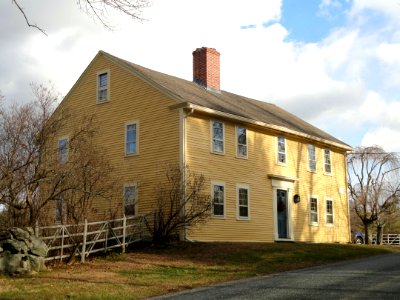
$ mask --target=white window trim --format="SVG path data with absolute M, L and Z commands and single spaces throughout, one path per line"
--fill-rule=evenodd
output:
M 212 181 L 211 184 L 211 195 L 212 195 L 211 199 L 213 206 L 214 204 L 214 187 L 215 185 L 219 186 L 223 186 L 223 207 L 223 215 L 214 215 L 214 208 L 212 205 L 212 215 L 211 213 L 212 218 L 219 219 L 225 219 L 226 213 L 226 189 L 225 182 L 217 181 Z
M 138 216 L 138 192 L 137 183 L 135 182 L 128 182 L 123 185 L 123 189 L 122 193 L 123 197 L 123 213 L 125 216 L 125 188 L 130 187 L 135 187 L 135 195 L 134 212 L 135 212 L 134 215 L 128 215 L 131 216 Z
M 329 227 L 333 227 L 334 226 L 335 218 L 334 214 L 335 212 L 334 206 L 334 202 L 332 198 L 328 197 L 326 198 L 325 199 L 325 225 Z M 327 202 L 330 201 L 332 202 L 332 223 L 328 223 L 327 220 L 328 215 L 327 210 Z
M 279 165 L 283 166 L 287 166 L 287 141 L 286 137 L 281 135 L 282 136 L 276 136 L 275 140 L 276 142 L 276 163 Z M 284 163 L 279 161 L 279 138 L 284 138 L 285 146 L 285 161 Z
M 139 139 L 140 125 L 138 120 L 134 120 L 136 121 L 130 121 L 125 123 L 124 128 L 124 152 L 126 157 L 134 156 L 139 155 Z M 136 125 L 136 152 L 134 153 L 127 153 L 127 127 L 130 125 L 134 125 L 132 124 Z
M 237 213 L 237 220 L 250 220 L 250 189 L 248 184 L 236 184 L 236 195 Z M 239 189 L 246 189 L 247 191 L 247 203 L 248 215 L 247 217 L 241 216 L 240 217 L 240 212 L 239 193 Z
M 96 103 L 99 104 L 109 102 L 110 98 L 110 77 L 111 79 L 110 72 L 111 74 L 110 70 L 106 69 L 107 70 L 101 70 L 97 72 L 96 77 Z M 107 96 L 106 100 L 100 100 L 99 97 L 99 91 L 100 87 L 99 83 L 99 78 L 101 74 L 107 74 Z
M 309 172 L 316 173 L 317 171 L 317 147 L 313 144 L 308 144 L 307 147 L 307 168 Z M 310 168 L 310 155 L 309 146 L 313 146 L 314 147 L 315 163 L 315 168 L 314 170 Z
M 312 226 L 319 226 L 319 200 L 317 196 L 310 195 L 308 199 L 309 209 L 308 208 L 309 214 L 309 224 Z M 317 217 L 317 222 L 313 222 L 311 216 L 311 199 L 314 198 L 317 200 L 317 213 L 316 211 Z
M 249 150 L 248 145 L 248 131 L 247 127 L 241 126 L 235 126 L 235 141 L 236 153 L 236 157 L 242 159 L 248 159 L 248 154 Z M 239 151 L 238 134 L 238 129 L 240 128 L 244 128 L 246 131 L 246 154 L 244 157 L 243 155 L 239 155 Z
M 57 144 L 57 159 L 60 164 L 64 164 L 68 162 L 69 158 L 69 137 L 67 136 L 63 136 L 59 138 L 58 137 Z M 65 140 L 67 141 L 66 146 L 66 158 L 65 160 L 61 160 L 60 153 L 60 146 L 59 142 L 63 140 Z
M 225 134 L 226 136 L 225 127 L 225 123 L 219 120 L 213 119 L 214 120 L 210 120 L 210 149 L 211 153 L 221 155 L 225 155 L 225 147 L 226 149 L 225 142 Z M 213 128 L 213 124 L 214 122 L 218 122 L 222 123 L 223 136 L 222 140 L 223 146 L 223 151 L 221 152 L 214 151 L 214 143 L 213 139 L 214 135 Z
M 332 170 L 333 166 L 332 161 L 332 151 L 329 149 L 325 148 L 324 150 L 323 148 L 323 171 L 324 175 L 327 175 L 332 176 Z M 328 150 L 329 152 L 330 164 L 331 172 L 326 172 L 325 169 L 326 160 L 325 159 L 325 151 Z

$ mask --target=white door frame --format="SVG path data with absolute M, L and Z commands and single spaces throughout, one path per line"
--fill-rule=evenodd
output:
M 274 233 L 274 237 L 276 241 L 293 241 L 294 239 L 292 221 L 292 203 L 294 183 L 297 179 L 284 177 L 280 176 L 279 177 L 270 175 L 272 187 L 273 197 L 273 211 Z M 288 238 L 279 238 L 278 231 L 278 226 L 277 205 L 277 190 L 287 190 L 287 214 Z

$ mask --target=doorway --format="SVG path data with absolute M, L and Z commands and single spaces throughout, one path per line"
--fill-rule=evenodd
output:
M 276 192 L 276 202 L 277 200 L 276 206 L 277 212 L 276 210 L 277 220 L 278 238 L 282 239 L 286 239 L 289 238 L 288 231 L 288 194 L 287 190 L 277 189 Z

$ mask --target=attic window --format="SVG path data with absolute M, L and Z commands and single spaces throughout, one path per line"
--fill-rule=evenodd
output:
M 108 98 L 109 86 L 109 72 L 100 72 L 99 74 L 98 72 L 97 85 L 97 102 L 100 103 L 107 101 L 109 97 Z

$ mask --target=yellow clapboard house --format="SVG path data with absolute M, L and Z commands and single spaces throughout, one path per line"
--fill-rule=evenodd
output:
M 100 125 L 95 141 L 106 151 L 120 182 L 121 197 L 117 197 L 118 203 L 102 200 L 95 203 L 96 211 L 103 212 L 119 207 L 128 214 L 141 215 L 153 210 L 155 188 L 166 174 L 162 167 L 167 163 L 191 166 L 190 170 L 203 175 L 207 178 L 206 188 L 213 200 L 212 217 L 205 223 L 186 231 L 183 237 L 190 240 L 209 241 L 242 241 L 263 242 L 280 241 L 349 242 L 349 214 L 346 187 L 346 168 L 345 153 L 352 149 L 348 145 L 273 104 L 251 99 L 220 90 L 219 54 L 215 49 L 202 47 L 193 51 L 193 82 L 148 69 L 100 51 L 82 74 L 60 105 L 76 116 L 89 113 L 95 116 Z M 68 131 L 60 135 L 58 142 L 68 142 Z

